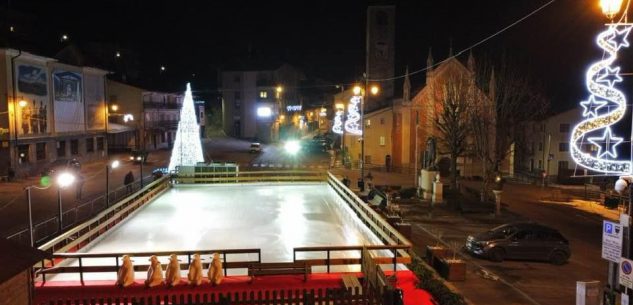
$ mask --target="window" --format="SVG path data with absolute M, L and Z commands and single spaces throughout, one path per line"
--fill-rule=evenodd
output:
M 385 124 L 385 119 L 384 118 L 380 118 L 380 124 L 383 125 Z
M 58 158 L 62 158 L 66 157 L 66 141 L 60 141 L 58 142 L 57 143 L 57 156 Z
M 380 146 L 385 146 L 385 138 L 384 136 L 380 136 Z
M 240 100 L 241 98 L 241 92 L 237 91 L 235 92 L 234 93 L 234 99 L 236 100 Z
M 86 152 L 89 153 L 94 152 L 94 138 L 87 138 L 86 141 Z
M 560 132 L 563 133 L 568 133 L 570 128 L 570 124 L 560 124 L 559 129 Z
M 46 158 L 46 143 L 42 142 L 43 143 L 37 143 L 36 146 L 36 160 L 45 160 Z
M 559 151 L 561 152 L 565 152 L 569 151 L 569 143 L 567 142 L 563 142 L 559 143 Z
M 260 91 L 259 95 L 261 99 L 262 98 L 267 98 L 267 91 Z
M 541 124 L 540 127 L 540 131 L 544 131 L 545 129 L 545 124 Z
M 538 146 L 538 151 L 543 151 L 543 144 L 541 141 Z
M 97 137 L 97 150 L 100 151 L 104 150 L 104 138 L 102 137 Z
M 364 126 L 368 127 L 371 126 L 371 120 L 367 119 L 366 121 L 366 125 Z
M 22 163 L 28 163 L 29 161 L 29 145 L 27 144 L 25 145 L 20 145 L 18 146 L 18 150 L 19 162 Z
M 538 160 L 538 167 L 539 169 L 543 169 L 543 161 L 542 160 Z
M 386 12 L 384 11 L 378 11 L 376 14 L 376 25 L 381 26 L 386 26 L 388 23 L 388 17 Z
M 569 168 L 569 164 L 568 161 L 558 161 L 558 166 L 559 170 L 563 169 L 567 169 Z
M 365 155 L 365 164 L 371 164 L 371 155 Z
M 241 104 L 240 100 L 235 100 L 235 101 L 234 105 L 235 109 L 240 109 L 241 105 Z
M 76 139 L 72 140 L 71 141 L 71 145 L 70 143 L 71 149 L 71 155 L 78 155 L 79 153 L 79 141 Z

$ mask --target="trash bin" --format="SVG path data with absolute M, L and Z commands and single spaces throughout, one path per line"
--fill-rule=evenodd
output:
M 364 188 L 365 184 L 362 178 L 358 178 L 357 185 L 358 189 L 359 187 L 360 192 L 364 192 Z

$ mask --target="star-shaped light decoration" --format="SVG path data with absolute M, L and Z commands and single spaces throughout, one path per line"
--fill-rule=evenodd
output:
M 584 108 L 583 113 L 583 117 L 589 116 L 590 115 L 594 117 L 598 116 L 598 115 L 597 111 L 601 108 L 607 105 L 609 103 L 606 101 L 600 100 L 596 100 L 594 95 L 591 95 L 588 100 L 584 101 L 583 101 L 579 104 Z
M 604 71 L 596 76 L 596 82 L 601 83 L 608 83 L 609 87 L 613 87 L 616 82 L 622 82 L 622 77 L 619 76 L 620 67 L 618 67 L 611 69 L 610 67 L 606 67 L 601 71 Z
M 607 127 L 602 137 L 594 137 L 588 138 L 588 141 L 597 146 L 598 146 L 598 150 L 597 155 L 598 158 L 602 158 L 604 155 L 608 155 L 615 159 L 617 157 L 617 153 L 615 150 L 616 146 L 620 144 L 624 139 L 620 137 L 613 137 L 611 131 L 610 127 Z
M 618 30 L 617 26 L 614 25 L 613 28 L 611 35 L 608 36 L 607 40 L 616 50 L 616 51 L 620 49 L 622 47 L 627 47 L 629 46 L 629 42 L 627 41 L 627 37 L 629 34 L 631 30 L 631 26 L 625 26 L 622 30 Z

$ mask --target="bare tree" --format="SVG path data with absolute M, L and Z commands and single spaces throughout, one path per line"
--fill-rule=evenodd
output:
M 541 117 L 549 106 L 548 102 L 541 93 L 540 88 L 524 73 L 514 65 L 509 64 L 508 59 L 504 57 L 496 68 L 492 64 L 484 63 L 478 70 L 476 76 L 477 82 L 480 88 L 487 88 L 486 94 L 473 94 L 473 114 L 470 118 L 470 128 L 473 133 L 473 153 L 482 161 L 482 181 L 481 200 L 486 201 L 494 178 L 504 160 L 514 152 L 527 146 L 521 130 L 527 122 L 535 120 Z
M 452 191 L 457 191 L 457 161 L 458 157 L 462 156 L 468 151 L 469 121 L 470 106 L 469 101 L 468 82 L 465 78 L 459 77 L 453 77 L 444 83 L 438 93 L 437 100 L 440 101 L 438 114 L 435 120 L 435 124 L 439 132 L 439 140 L 442 147 L 450 157 L 450 186 Z

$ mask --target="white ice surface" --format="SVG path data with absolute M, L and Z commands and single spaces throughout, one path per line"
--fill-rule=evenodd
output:
M 293 258 L 293 248 L 305 246 L 332 246 L 382 244 L 380 240 L 367 228 L 327 184 L 321 183 L 299 184 L 259 184 L 178 186 L 169 190 L 130 218 L 81 251 L 89 253 L 113 253 L 251 248 L 261 248 L 262 262 L 291 262 Z M 86 259 L 84 265 L 114 264 L 113 259 Z M 334 252 L 331 257 L 360 257 L 359 251 Z M 257 260 L 256 256 L 234 255 L 226 261 L 247 260 Z M 115 279 L 114 274 L 91 274 L 88 279 Z M 310 255 L 298 255 L 297 258 L 317 257 L 325 258 L 325 253 L 314 253 Z M 135 258 L 135 264 L 148 264 L 147 258 Z M 69 275 L 56 275 L 53 280 L 65 280 Z M 358 270 L 358 266 L 351 269 L 331 269 L 337 271 Z M 167 257 L 160 257 L 163 263 L 167 262 Z

